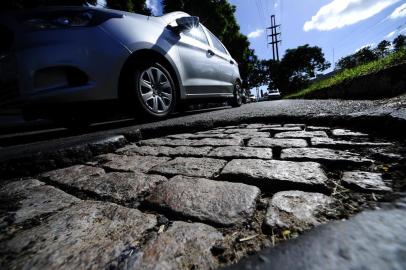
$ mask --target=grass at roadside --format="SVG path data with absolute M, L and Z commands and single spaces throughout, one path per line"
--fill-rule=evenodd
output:
M 305 96 L 305 95 L 314 91 L 333 86 L 341 83 L 347 80 L 350 80 L 354 78 L 381 70 L 397 64 L 406 63 L 406 50 L 401 50 L 401 51 L 393 53 L 381 59 L 349 69 L 346 69 L 339 73 L 329 78 L 322 80 L 316 82 L 312 84 L 307 88 L 300 91 L 296 93 L 290 94 L 284 98 L 300 98 Z

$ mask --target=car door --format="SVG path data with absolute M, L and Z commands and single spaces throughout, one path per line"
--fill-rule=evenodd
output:
M 216 70 L 215 79 L 218 86 L 217 87 L 221 93 L 233 93 L 234 87 L 234 78 L 235 66 L 236 64 L 230 55 L 225 47 L 217 37 L 206 28 L 204 28 L 210 40 L 210 44 L 214 53 L 212 59 L 214 63 Z
M 207 36 L 201 25 L 197 26 L 188 31 L 181 32 L 179 41 L 177 43 L 182 66 L 182 70 L 181 74 L 184 87 L 188 96 L 191 97 L 198 95 L 205 95 L 218 92 L 217 88 L 217 84 L 215 79 L 217 70 L 213 60 L 212 50 Z

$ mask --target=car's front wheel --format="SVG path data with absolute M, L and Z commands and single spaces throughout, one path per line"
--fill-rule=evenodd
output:
M 133 80 L 131 86 L 134 99 L 136 104 L 133 111 L 140 112 L 148 117 L 155 118 L 162 118 L 168 116 L 174 109 L 176 105 L 176 92 L 174 83 L 170 73 L 160 64 L 160 63 L 154 62 L 156 63 L 146 63 L 136 67 L 133 74 Z
M 234 107 L 240 107 L 242 104 L 242 90 L 241 86 L 239 82 L 236 82 L 234 89 L 233 98 L 231 98 L 230 103 L 231 106 Z

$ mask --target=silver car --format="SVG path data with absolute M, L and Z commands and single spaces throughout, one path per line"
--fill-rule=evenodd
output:
M 1 14 L 0 25 L 0 33 L 9 40 L 1 46 L 0 77 L 2 104 L 12 100 L 18 102 L 30 116 L 41 113 L 53 116 L 72 115 L 82 113 L 82 108 L 91 108 L 97 104 L 107 104 L 111 101 L 120 101 L 120 107 L 124 107 L 135 115 L 143 114 L 150 117 L 165 117 L 178 107 L 193 101 L 220 100 L 229 100 L 233 106 L 241 106 L 241 82 L 238 65 L 222 43 L 205 27 L 199 23 L 199 19 L 182 12 L 174 12 L 158 17 L 153 17 L 113 10 L 87 7 L 52 7 Z M 18 87 L 2 87 L 11 85 L 14 80 Z

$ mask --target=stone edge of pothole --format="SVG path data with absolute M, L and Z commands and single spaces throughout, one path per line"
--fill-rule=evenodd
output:
M 264 123 L 285 123 L 302 122 L 308 125 L 344 126 L 350 128 L 360 131 L 368 131 L 384 136 L 392 135 L 396 137 L 397 131 L 406 129 L 406 119 L 393 117 L 389 114 L 377 115 L 371 115 L 359 113 L 354 115 L 334 115 L 328 114 L 304 116 L 294 116 L 282 115 L 276 116 L 246 117 L 224 120 L 221 119 L 217 120 L 210 119 L 197 121 L 189 121 L 174 125 L 170 123 L 164 124 L 161 122 L 150 123 L 143 125 L 100 132 L 93 134 L 88 134 L 35 143 L 24 145 L 19 145 L 1 149 L 0 154 L 0 174 L 4 176 L 0 181 L 16 177 L 22 177 L 43 172 L 48 170 L 60 168 L 73 165 L 91 160 L 95 156 L 114 151 L 129 142 L 134 142 L 145 139 L 164 136 L 176 133 L 195 132 L 228 125 L 237 125 L 241 123 L 255 123 L 259 122 Z M 390 127 L 392 134 L 383 133 Z M 32 165 L 34 159 L 35 166 Z

